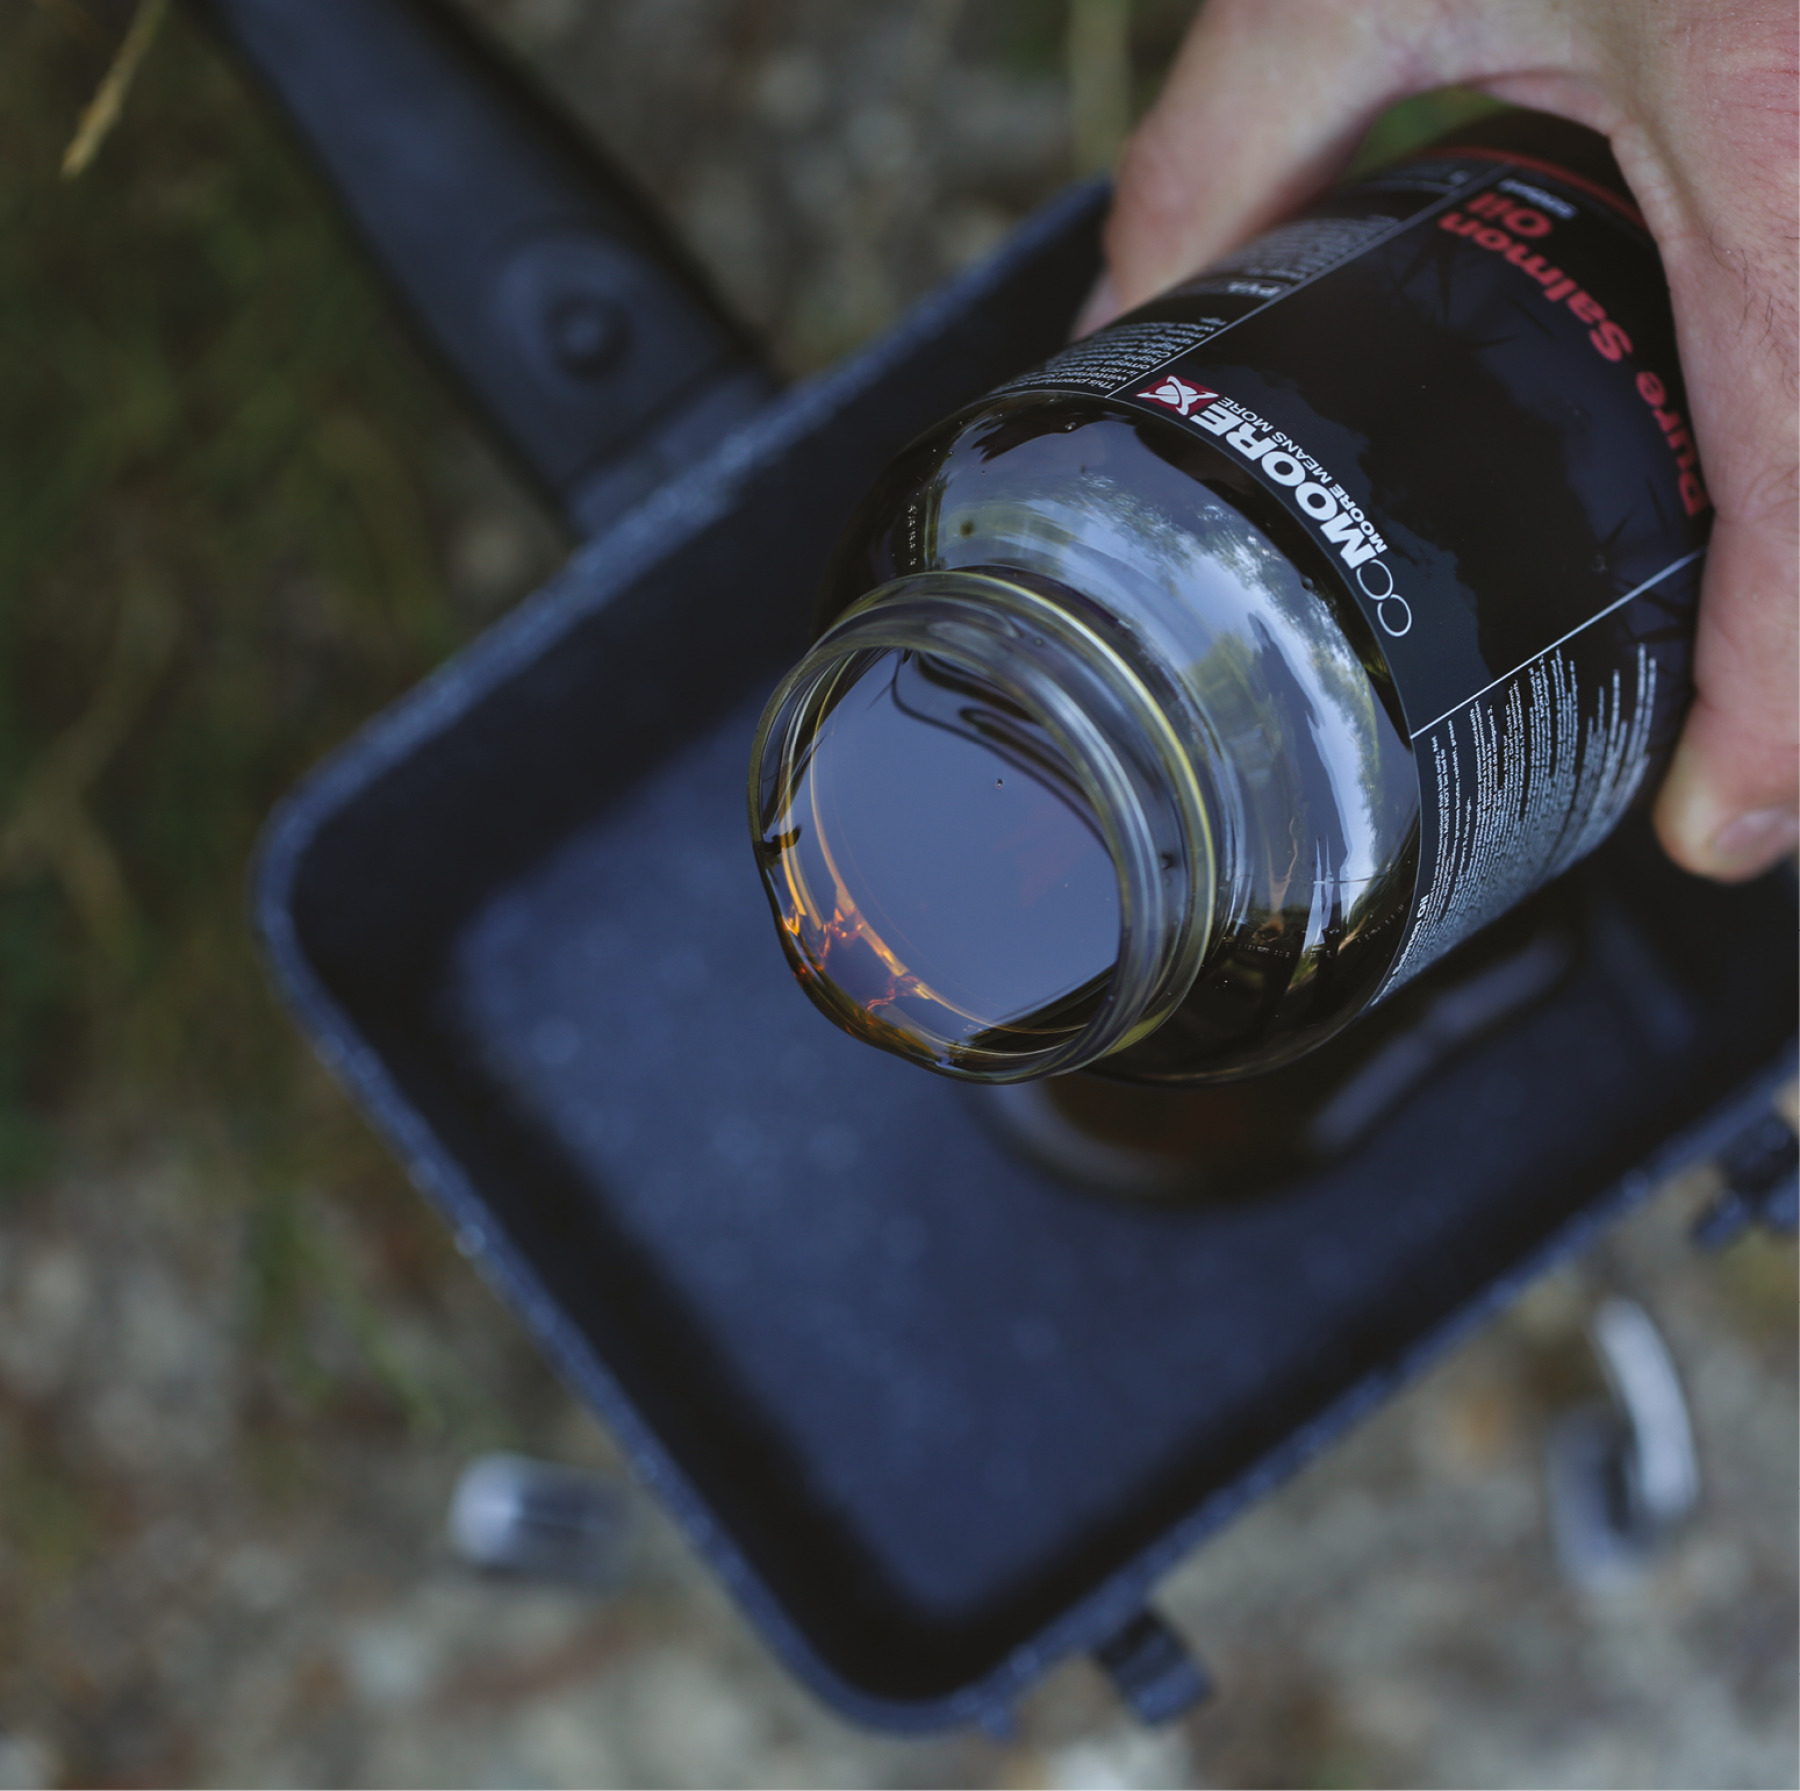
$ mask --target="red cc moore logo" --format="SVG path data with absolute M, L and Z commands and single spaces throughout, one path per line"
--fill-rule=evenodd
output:
M 1190 416 L 1196 409 L 1203 408 L 1220 395 L 1212 389 L 1195 386 L 1171 374 L 1165 376 L 1157 386 L 1138 392 L 1135 396 L 1165 405 L 1184 417 Z

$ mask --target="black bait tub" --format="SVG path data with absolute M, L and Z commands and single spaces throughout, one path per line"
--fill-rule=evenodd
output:
M 1092 1650 L 1143 1717 L 1168 1718 L 1202 1694 L 1203 1674 L 1149 1605 L 1158 1576 L 1684 1162 L 1761 1126 L 1794 1053 L 1795 902 L 1783 877 L 1727 891 L 1677 874 L 1636 822 L 1567 882 L 1584 946 L 1556 991 L 1447 1059 L 1327 1172 L 1257 1200 L 1181 1209 L 1100 1198 L 1059 1183 L 1001 1144 L 967 1091 L 840 1037 L 795 990 L 775 942 L 746 837 L 744 782 L 753 720 L 797 650 L 825 556 L 852 503 L 896 448 L 947 410 L 1054 351 L 1095 272 L 1102 191 L 1076 188 L 847 365 L 782 394 L 646 205 L 447 12 L 418 0 L 211 0 L 202 8 L 279 99 L 428 345 L 585 541 L 553 582 L 362 732 L 284 803 L 268 827 L 253 899 L 269 961 L 299 1021 L 574 1392 L 593 1406 L 792 1670 L 848 1716 L 896 1730 L 995 1720 L 1059 1656 Z

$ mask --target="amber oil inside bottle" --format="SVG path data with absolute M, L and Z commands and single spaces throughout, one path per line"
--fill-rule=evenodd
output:
M 1159 702 L 1079 605 L 1044 585 L 963 572 L 903 579 L 862 601 L 833 627 L 778 693 L 758 741 L 753 819 L 765 881 L 789 959 L 807 992 L 837 1023 L 871 1042 L 953 1074 L 1004 1081 L 1090 1060 L 1157 1022 L 1186 991 L 1207 933 L 1215 871 L 1203 795 Z
M 752 827 L 783 944 L 807 994 L 846 1031 L 955 1076 L 1007 1082 L 1085 1066 L 1103 1075 L 1148 1082 L 1216 1081 L 1286 1063 L 1337 1031 L 1364 1006 L 1391 960 L 1413 890 L 1419 783 L 1383 658 L 1313 545 L 1215 451 L 1168 426 L 1083 398 L 992 400 L 923 437 L 889 469 L 847 535 L 827 588 L 825 632 L 773 698 L 752 757 Z

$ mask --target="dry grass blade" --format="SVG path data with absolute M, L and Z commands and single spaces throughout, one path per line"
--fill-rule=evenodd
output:
M 88 709 L 59 737 L 51 742 L 24 780 L 14 812 L 0 829 L 0 883 L 47 868 L 54 873 L 98 944 L 109 951 L 122 951 L 131 916 L 130 900 L 115 854 L 86 807 L 87 793 L 125 739 L 166 666 L 179 628 L 175 607 L 150 585 L 132 589 L 122 611 L 110 660 Z
M 90 164 L 118 121 L 127 94 L 167 12 L 168 0 L 140 0 L 130 25 L 94 95 L 81 114 L 75 134 L 64 155 L 60 169 L 64 179 L 77 178 Z

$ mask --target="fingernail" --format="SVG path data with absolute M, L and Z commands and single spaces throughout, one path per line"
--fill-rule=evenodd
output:
M 1694 873 L 1726 881 L 1739 881 L 1760 873 L 1800 845 L 1800 815 L 1791 804 L 1771 804 L 1741 810 L 1718 790 L 1709 760 L 1685 738 L 1678 743 L 1657 799 L 1656 822 L 1672 858 Z
M 1119 308 L 1114 284 L 1109 273 L 1103 273 L 1096 282 L 1078 313 L 1071 332 L 1071 340 L 1079 339 L 1102 327 L 1118 314 Z
M 1738 814 L 1716 829 L 1708 843 L 1706 855 L 1712 862 L 1714 876 L 1737 879 L 1749 877 L 1766 869 L 1800 845 L 1800 816 L 1785 808 L 1771 807 Z

